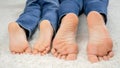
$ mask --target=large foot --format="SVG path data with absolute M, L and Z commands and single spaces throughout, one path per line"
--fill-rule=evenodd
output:
M 9 34 L 9 38 L 10 44 L 9 42 L 11 52 L 14 54 L 28 53 L 32 52 L 31 51 L 31 50 L 29 46 L 28 41 L 27 42 L 25 31 L 15 22 L 11 23 L 10 23 L 8 27 Z
M 52 39 L 53 35 L 53 29 L 49 21 L 45 20 L 43 20 L 40 24 L 40 34 L 38 39 L 35 44 L 33 48 L 33 54 L 39 54 L 44 55 L 48 53 L 49 52 Z
M 87 48 L 88 56 L 89 61 L 93 63 L 96 62 L 103 60 L 109 60 L 109 58 L 113 57 L 112 47 L 113 47 L 112 39 L 111 39 L 106 27 L 104 23 L 103 17 L 97 12 L 93 11 L 91 12 L 90 12 L 87 18 L 88 22 L 89 37 L 88 46 Z
M 53 41 L 52 51 L 51 49 L 51 51 L 54 56 L 60 58 L 60 59 L 71 60 L 75 60 L 77 58 L 78 48 L 76 41 L 76 34 L 78 23 L 78 19 L 76 15 L 72 13 L 67 14 L 63 19 L 62 19 L 60 27 Z

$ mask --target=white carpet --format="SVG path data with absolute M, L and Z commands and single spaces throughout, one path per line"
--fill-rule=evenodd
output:
M 16 55 L 12 55 L 9 50 L 9 45 L 8 43 L 9 41 L 7 29 L 8 23 L 16 20 L 21 12 L 22 12 L 25 4 L 25 0 L 0 0 L 0 68 L 120 68 L 120 0 L 110 0 L 110 4 L 108 10 L 109 8 L 108 15 L 108 22 L 107 27 L 114 42 L 114 46 L 113 50 L 115 54 L 115 56 L 108 61 L 104 61 L 97 63 L 91 64 L 87 59 L 86 50 L 87 38 L 88 36 L 86 24 L 86 19 L 84 15 L 80 16 L 80 21 L 81 21 L 79 25 L 79 30 L 77 35 L 77 39 L 79 46 L 80 51 L 78 55 L 78 59 L 74 61 L 68 61 L 60 60 L 54 57 L 50 54 L 46 55 L 47 56 L 33 55 Z M 38 36 L 38 29 L 36 33 L 33 37 L 33 39 L 34 40 L 30 41 L 31 45 L 33 44 Z

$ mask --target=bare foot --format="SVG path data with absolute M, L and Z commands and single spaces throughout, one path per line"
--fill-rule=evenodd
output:
M 49 21 L 47 20 L 43 20 L 40 24 L 40 29 L 39 27 L 40 31 L 40 34 L 38 39 L 33 48 L 33 54 L 39 54 L 44 55 L 48 53 L 49 52 L 52 39 L 53 35 L 53 29 Z
M 78 18 L 75 14 L 71 13 L 68 14 L 62 19 L 60 27 L 56 35 L 54 41 L 53 39 L 53 43 L 52 50 L 51 51 L 54 56 L 61 59 L 70 60 L 75 60 L 77 58 L 78 48 L 76 41 L 76 34 L 78 23 Z
M 28 40 L 27 42 L 25 31 L 15 22 L 11 23 L 10 23 L 8 27 L 9 34 L 9 38 L 10 44 L 9 42 L 11 52 L 14 54 L 19 54 L 26 53 L 30 53 L 31 51 L 30 46 L 29 48 Z
M 91 11 L 87 17 L 88 25 L 89 35 L 88 48 L 87 46 L 88 57 L 89 61 L 93 63 L 96 62 L 103 60 L 108 60 L 112 57 L 113 57 L 112 47 L 113 47 L 112 39 L 111 39 L 107 29 L 104 22 L 102 15 L 101 16 L 98 12 L 92 11 L 92 13 Z

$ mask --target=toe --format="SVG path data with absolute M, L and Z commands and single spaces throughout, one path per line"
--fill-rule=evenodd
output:
M 38 52 L 37 48 L 36 50 L 35 48 L 32 52 L 33 54 L 37 54 Z
M 48 51 L 46 49 L 44 52 L 43 50 L 44 55 L 47 54 Z
M 48 46 L 44 51 L 40 51 L 40 53 L 42 56 L 48 53 L 48 52 L 50 48 Z
M 58 54 L 57 58 L 61 59 L 61 56 L 63 55 L 59 54 Z
M 25 53 L 31 53 L 31 48 L 29 46 L 25 51 Z
M 41 52 L 41 56 L 44 56 L 46 54 L 42 53 Z
M 109 52 L 108 57 L 111 58 L 115 55 L 114 54 L 111 50 L 111 52 Z
M 66 60 L 73 60 L 77 59 L 77 54 L 68 54 L 66 58 Z
M 52 55 L 53 54 L 56 52 L 54 48 L 52 48 L 51 51 Z
M 99 61 L 102 61 L 103 59 L 103 57 L 98 57 Z
M 109 60 L 108 56 L 103 56 L 103 60 L 107 61 L 108 60 Z
M 44 53 L 48 53 L 50 49 L 50 47 L 47 47 L 44 52 Z
M 50 48 L 49 46 L 48 48 L 47 46 L 46 51 L 49 52 Z
M 95 55 L 88 55 L 88 60 L 92 63 L 94 63 L 99 61 L 97 56 Z
M 57 51 L 56 53 L 55 51 L 54 56 L 57 57 L 58 55 Z
M 63 55 L 62 54 L 61 59 L 65 59 L 66 57 L 67 56 Z
M 48 52 L 46 50 L 42 52 L 45 54 Z

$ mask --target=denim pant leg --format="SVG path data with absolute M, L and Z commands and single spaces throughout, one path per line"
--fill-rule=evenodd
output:
M 106 23 L 107 19 L 107 9 L 109 1 L 110 0 L 84 0 L 84 12 L 87 16 L 89 13 L 89 12 L 94 11 L 96 11 L 103 15 L 103 16 L 105 20 Z
M 54 30 L 54 32 L 56 32 L 58 27 L 58 15 L 57 11 L 58 13 L 59 1 L 57 0 L 41 0 L 40 2 L 42 7 L 42 11 L 41 14 L 42 12 L 41 16 L 41 20 L 40 21 L 44 20 L 48 20 L 52 26 Z
M 77 15 L 77 17 L 82 10 L 83 6 L 83 0 L 58 0 L 60 1 L 60 5 L 58 13 L 59 13 L 59 21 L 60 21 L 62 17 L 69 13 L 73 13 Z
M 30 38 L 34 32 L 39 22 L 41 12 L 40 9 L 41 8 L 39 4 L 38 5 L 38 0 L 27 0 L 26 6 L 23 13 L 21 14 L 16 22 L 24 29 L 28 32 L 27 34 L 28 36 L 26 37 Z

